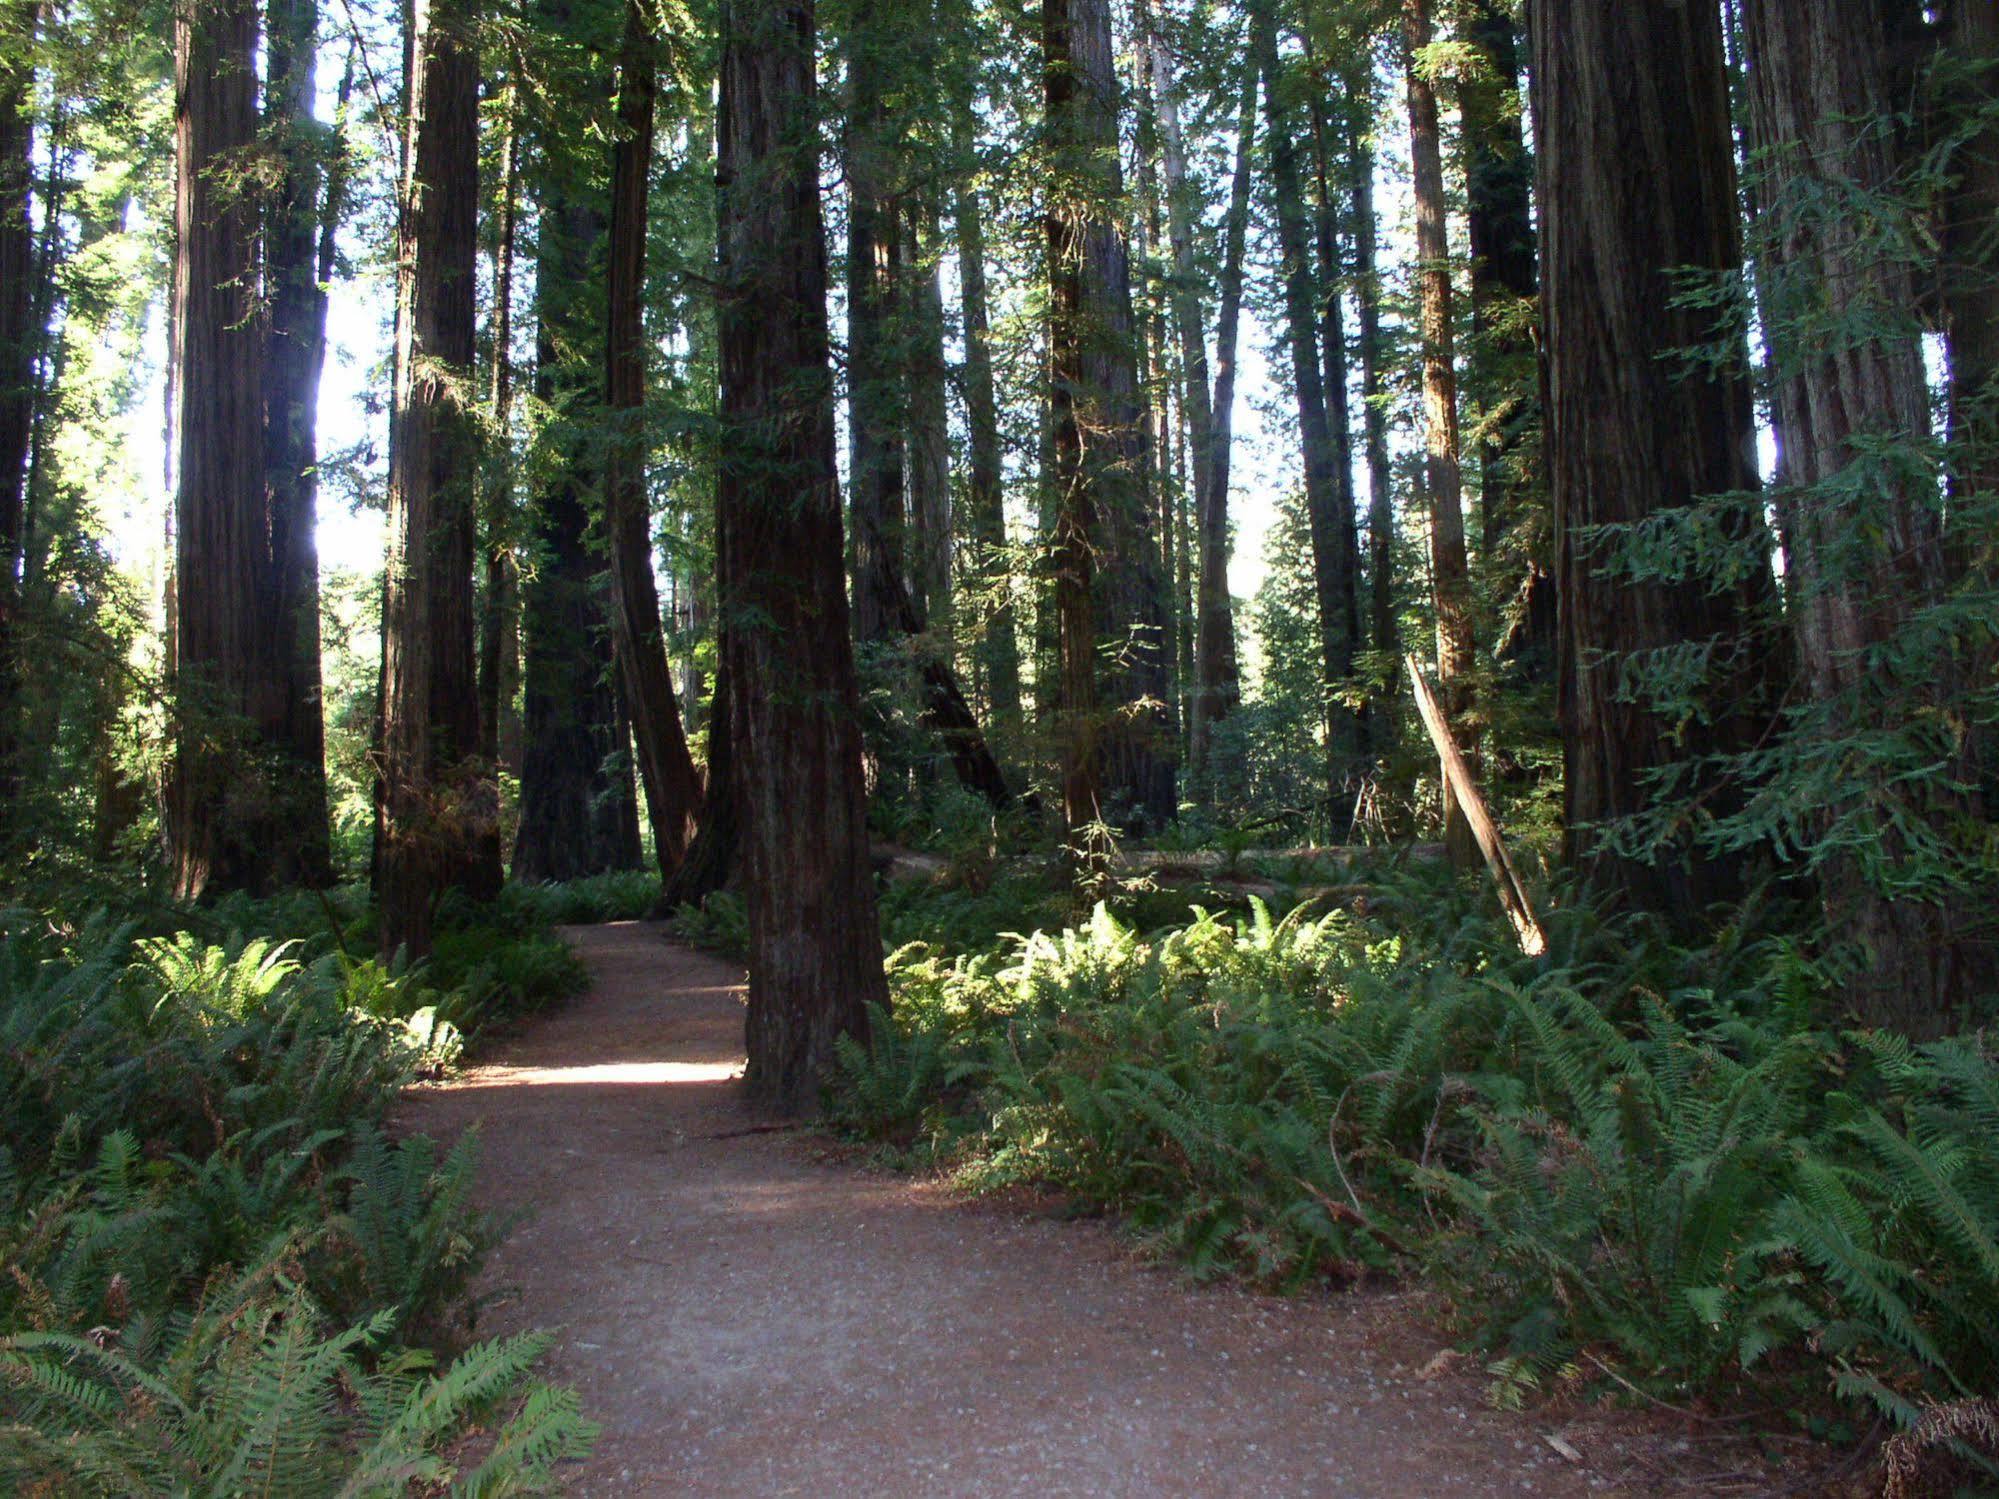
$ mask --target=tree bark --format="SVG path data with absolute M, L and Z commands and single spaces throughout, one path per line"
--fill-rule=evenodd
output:
M 1886 738 L 1925 718 L 1948 719 L 1956 683 L 1949 665 L 1909 635 L 1950 590 L 1940 487 L 1927 475 L 1879 459 L 1879 444 L 1920 442 L 1930 430 L 1917 287 L 1909 261 L 1882 253 L 1844 199 L 1895 192 L 1896 149 L 1879 125 L 1908 104 L 1908 78 L 1896 76 L 1890 5 L 1879 0 L 1808 6 L 1792 0 L 1744 0 L 1751 130 L 1761 169 L 1759 234 L 1769 239 L 1766 316 L 1774 356 L 1787 600 L 1805 679 L 1831 737 Z M 1946 848 L 1978 811 L 1972 799 L 1935 783 L 1963 784 L 1968 765 L 1915 784 L 1894 769 L 1863 759 L 1827 820 L 1855 819 L 1867 844 L 1823 853 L 1817 867 L 1828 932 L 1859 945 L 1865 961 L 1848 994 L 1860 1021 L 1926 1037 L 1941 1034 L 1991 977 L 1989 909 L 1959 890 L 1932 897 L 1897 885 L 1911 878 L 1912 830 L 1923 827 Z M 1850 332 L 1856 317 L 1866 318 L 1865 336 Z
M 1051 144 L 1051 171 L 1062 186 L 1051 198 L 1046 227 L 1049 250 L 1053 447 L 1056 506 L 1053 564 L 1060 661 L 1065 817 L 1072 832 L 1126 809 L 1139 824 L 1166 822 L 1174 812 L 1174 776 L 1165 706 L 1164 608 L 1155 547 L 1145 528 L 1148 437 L 1137 377 L 1137 331 L 1133 324 L 1128 253 L 1114 215 L 1124 193 L 1118 154 L 1118 95 L 1107 0 L 1042 0 L 1042 37 L 1046 118 Z M 1112 700 L 1100 704 L 1095 661 L 1099 641 L 1119 643 L 1119 663 L 1106 679 Z
M 754 1098 L 783 1112 L 809 1111 L 834 1072 L 838 1036 L 867 1036 L 870 1006 L 888 1004 L 866 834 L 858 697 L 846 598 L 826 315 L 826 261 L 819 200 L 812 0 L 730 0 L 723 10 L 719 126 L 720 422 L 725 435 L 718 484 L 720 583 L 750 942 L 746 1083 Z
M 14 834 L 22 782 L 20 762 L 21 678 L 17 639 L 29 432 L 32 421 L 36 331 L 32 325 L 35 258 L 30 212 L 33 140 L 32 97 L 33 73 L 27 45 L 0 60 L 0 850 L 4 850 Z M 27 0 L 10 0 L 6 19 L 32 43 L 37 9 Z
M 262 461 L 261 326 L 255 307 L 255 202 L 229 174 L 254 145 L 257 14 L 249 0 L 179 7 L 175 15 L 176 283 L 177 322 L 174 358 L 179 411 L 175 712 L 176 745 L 164 810 L 173 890 L 178 897 L 268 885 L 272 794 L 263 754 L 282 718 L 282 690 L 274 675 L 266 602 L 268 558 Z
M 628 0 L 618 96 L 618 136 L 612 150 L 612 196 L 608 250 L 605 402 L 610 429 L 606 460 L 605 493 L 611 562 L 612 641 L 633 723 L 639 770 L 662 879 L 670 879 L 685 854 L 699 808 L 701 788 L 675 700 L 652 561 L 651 513 L 646 491 L 644 420 L 646 347 L 644 321 L 648 186 L 652 158 L 658 47 L 639 0 Z
M 1455 737 L 1476 766 L 1478 737 L 1467 717 L 1472 707 L 1469 678 L 1476 664 L 1470 578 L 1463 526 L 1461 452 L 1453 339 L 1453 314 L 1438 111 L 1434 87 L 1422 70 L 1421 53 L 1434 39 L 1429 0 L 1403 0 L 1403 26 L 1416 222 L 1425 451 L 1425 486 L 1430 508 L 1430 551 L 1439 684 Z M 1446 843 L 1454 869 L 1475 868 L 1479 853 L 1449 778 L 1440 776 Z
M 317 398 L 325 351 L 326 298 L 318 271 L 322 134 L 314 123 L 317 0 L 271 0 L 266 41 L 266 120 L 283 162 L 283 174 L 265 225 L 265 280 L 268 311 L 263 388 L 263 464 L 271 570 L 271 640 L 284 699 L 277 741 L 281 806 L 274 825 L 273 878 L 280 884 L 324 885 L 332 878 L 324 755 L 317 536 Z
M 976 179 L 970 169 L 975 127 L 969 98 L 957 111 L 957 147 L 965 170 L 956 187 L 955 213 L 965 357 L 963 369 L 969 460 L 966 512 L 971 567 L 979 582 L 982 609 L 988 610 L 973 654 L 980 668 L 991 723 L 1018 726 L 1022 712 L 1018 632 L 1006 546 L 1002 457 L 992 358 L 983 219 Z
M 1633 905 L 1686 919 L 1732 891 L 1735 871 L 1691 845 L 1642 859 L 1622 855 L 1604 839 L 1604 825 L 1646 810 L 1653 797 L 1652 774 L 1681 761 L 1697 767 L 1682 791 L 1717 813 L 1740 805 L 1739 792 L 1698 768 L 1710 757 L 1748 748 L 1770 724 L 1766 653 L 1751 640 L 1772 604 L 1772 581 L 1761 569 L 1719 590 L 1705 578 L 1674 582 L 1607 576 L 1592 526 L 1639 522 L 1706 496 L 1754 488 L 1753 436 L 1745 357 L 1678 370 L 1666 356 L 1710 342 L 1714 332 L 1700 311 L 1677 303 L 1671 273 L 1681 266 L 1733 274 L 1740 266 L 1737 199 L 1718 11 L 1702 5 L 1632 7 L 1619 0 L 1541 0 L 1532 29 L 1537 192 L 1542 233 L 1542 343 L 1547 363 L 1547 455 L 1554 511 L 1560 620 L 1559 705 L 1565 748 L 1566 853 L 1595 882 Z M 1638 655 L 1686 646 L 1712 650 L 1702 718 L 1664 717 L 1644 695 L 1621 690 Z
M 1380 658 L 1393 662 L 1401 655 L 1394 591 L 1396 525 L 1384 379 L 1384 348 L 1380 319 L 1382 294 L 1377 265 L 1377 228 L 1373 191 L 1374 157 L 1363 127 L 1355 125 L 1351 138 L 1350 167 L 1352 181 L 1358 346 L 1361 368 L 1363 444 L 1369 479 L 1369 608 L 1371 645 Z M 1375 750 L 1380 753 L 1392 748 L 1397 738 L 1392 707 L 1398 674 L 1391 669 L 1369 686 Z
M 475 356 L 475 274 L 478 198 L 478 57 L 465 28 L 471 17 L 462 0 L 412 0 L 405 188 L 399 236 L 395 411 L 390 460 L 388 560 L 384 603 L 379 896 L 382 951 L 429 952 L 432 903 L 440 888 L 478 874 L 474 861 L 482 824 L 499 810 L 491 776 L 480 764 L 471 600 L 474 519 L 470 481 L 477 459 L 477 437 L 464 394 Z
M 1350 492 L 1341 485 L 1339 448 L 1329 420 L 1320 359 L 1318 312 L 1303 185 L 1286 84 L 1277 52 L 1275 27 L 1266 7 L 1251 15 L 1253 46 L 1263 80 L 1269 160 L 1304 471 L 1304 486 L 1313 557 L 1314 592 L 1321 651 L 1322 711 L 1329 771 L 1328 796 L 1339 787 L 1348 761 L 1357 749 L 1355 716 L 1338 699 L 1352 683 L 1356 642 L 1349 628 L 1354 587 L 1346 538 L 1352 526 Z

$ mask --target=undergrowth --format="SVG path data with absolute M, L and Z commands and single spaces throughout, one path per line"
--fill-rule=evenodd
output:
M 164 931 L 157 912 L 124 923 L 102 916 L 76 924 L 20 912 L 0 917 L 0 1338 L 0 1489 L 27 1494 L 282 1493 L 289 1495 L 547 1491 L 559 1462 L 584 1450 L 592 1434 L 571 1394 L 534 1380 L 540 1337 L 474 1343 L 473 1280 L 499 1229 L 470 1206 L 476 1138 L 442 1152 L 429 1139 L 391 1137 L 383 1122 L 401 1087 L 454 1066 L 467 1031 L 559 997 L 574 987 L 573 963 L 546 932 L 483 937 L 462 922 L 446 928 L 436 959 L 418 966 L 351 956 L 367 917 L 345 898 L 288 898 L 181 914 L 182 930 Z
M 1999 1475 L 1978 1437 L 1999 1414 L 1999 1066 L 1982 1031 L 1923 1046 L 1832 1028 L 1837 985 L 1776 931 L 1738 922 L 1697 951 L 1579 908 L 1551 919 L 1548 956 L 1524 959 L 1442 870 L 1388 872 L 1359 909 L 1208 914 L 1150 935 L 1101 907 L 1083 925 L 974 942 L 907 940 L 890 956 L 893 1013 L 877 1015 L 871 1046 L 844 1045 L 835 1116 L 908 1162 L 941 1167 L 972 1189 L 1032 1183 L 1114 1211 L 1201 1276 L 1238 1275 L 1278 1289 L 1350 1281 L 1373 1272 L 1417 1273 L 1445 1289 L 1454 1321 L 1489 1360 L 1494 1399 L 1515 1404 L 1556 1385 L 1720 1406 L 1781 1391 L 1802 1422 L 1838 1418 L 1837 1396 L 1885 1416 L 1904 1436 Z

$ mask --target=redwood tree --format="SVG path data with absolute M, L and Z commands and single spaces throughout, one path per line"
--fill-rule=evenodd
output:
M 432 903 L 439 888 L 468 877 L 484 821 L 498 814 L 489 770 L 480 763 L 472 617 L 473 513 L 471 482 L 477 459 L 476 431 L 466 402 L 474 355 L 479 72 L 467 0 L 412 0 L 405 186 L 399 237 L 397 342 L 389 485 L 389 551 L 384 596 L 378 887 L 383 951 L 428 952 Z
M 29 214 L 33 134 L 31 96 L 35 7 L 16 0 L 0 10 L 0 22 L 6 29 L 4 50 L 0 50 L 0 845 L 4 845 L 20 791 L 19 740 L 19 667 L 15 639 L 29 436 L 33 409 L 33 238 Z
M 1544 0 L 1532 29 L 1537 192 L 1542 232 L 1542 340 L 1547 362 L 1547 451 L 1556 535 L 1560 622 L 1559 701 L 1565 743 L 1566 849 L 1599 884 L 1653 910 L 1691 914 L 1731 889 L 1730 872 L 1687 842 L 1646 855 L 1623 852 L 1606 838 L 1604 825 L 1650 809 L 1659 793 L 1653 778 L 1675 764 L 1688 769 L 1681 789 L 1723 810 L 1736 794 L 1713 777 L 1710 757 L 1746 748 L 1769 724 L 1763 654 L 1753 642 L 1773 591 L 1766 569 L 1748 568 L 1735 582 L 1614 575 L 1596 527 L 1645 521 L 1689 506 L 1698 497 L 1745 491 L 1755 484 L 1750 399 L 1740 356 L 1679 368 L 1668 356 L 1712 343 L 1711 317 L 1675 295 L 1678 267 L 1732 274 L 1740 265 L 1734 167 L 1719 15 L 1713 6 L 1630 5 L 1623 0 Z M 1646 652 L 1707 656 L 1698 713 L 1690 715 L 1633 688 L 1632 669 Z
M 718 479 L 719 591 L 750 944 L 746 1080 L 753 1097 L 784 1112 L 808 1111 L 834 1068 L 836 1037 L 867 1034 L 868 1006 L 888 1003 L 867 841 L 857 682 L 849 630 L 826 315 L 826 260 L 819 196 L 813 6 L 810 0 L 728 0 L 723 9 L 718 146 L 720 423 L 724 433 Z

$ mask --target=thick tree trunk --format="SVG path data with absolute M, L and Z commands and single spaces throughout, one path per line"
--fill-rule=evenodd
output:
M 558 162 L 543 190 L 537 272 L 536 397 L 555 414 L 544 431 L 546 476 L 532 502 L 532 539 L 536 556 L 522 589 L 524 721 L 520 814 L 514 857 L 514 877 L 529 882 L 572 879 L 630 866 L 637 835 L 626 735 L 622 733 L 603 555 L 588 512 L 590 433 L 599 391 L 598 350 L 604 315 L 593 294 L 593 253 L 604 236 L 604 213 L 561 180 Z
M 1435 89 L 1419 65 L 1420 54 L 1434 39 L 1429 0 L 1403 0 L 1406 75 L 1416 221 L 1425 451 L 1425 487 L 1430 509 L 1430 552 L 1439 684 L 1456 740 L 1476 766 L 1477 735 L 1466 717 L 1472 707 L 1469 678 L 1476 664 L 1470 578 L 1463 525 L 1461 451 L 1453 339 L 1453 315 L 1439 121 Z M 1480 855 L 1449 778 L 1440 776 L 1446 841 L 1452 865 L 1459 870 L 1476 867 Z
M 255 141 L 256 8 L 245 0 L 179 9 L 175 18 L 177 318 L 174 358 L 179 409 L 175 703 L 176 746 L 164 811 L 174 893 L 189 900 L 212 890 L 265 887 L 269 882 L 272 789 L 263 753 L 282 721 L 283 701 L 266 605 L 268 558 L 262 461 L 261 324 L 255 309 L 255 202 L 229 172 Z
M 32 421 L 36 331 L 33 327 L 34 242 L 29 211 L 33 140 L 31 101 L 33 78 L 24 47 L 0 60 L 0 851 L 12 838 L 21 789 L 20 746 L 21 707 L 17 631 L 29 434 Z M 25 0 L 12 0 L 7 7 L 8 22 L 32 39 L 35 8 Z
M 1352 181 L 1358 346 L 1361 368 L 1363 439 L 1370 494 L 1368 515 L 1370 641 L 1379 658 L 1391 663 L 1401 658 L 1394 585 L 1396 525 L 1384 382 L 1385 355 L 1380 318 L 1382 294 L 1377 265 L 1377 228 L 1373 191 L 1374 158 L 1363 129 L 1356 127 L 1351 141 L 1350 166 Z M 1397 733 L 1391 709 L 1399 673 L 1390 666 L 1381 680 L 1369 684 L 1375 749 L 1381 753 L 1393 747 Z
M 646 349 L 644 321 L 648 186 L 652 156 L 658 48 L 639 0 L 628 0 L 618 99 L 618 137 L 612 150 L 612 196 L 608 250 L 605 405 L 610 426 L 605 483 L 614 648 L 632 718 L 640 774 L 662 879 L 670 879 L 685 854 L 702 794 L 675 700 L 652 564 L 651 514 L 646 489 L 644 418 Z
M 274 825 L 273 878 L 281 884 L 324 884 L 331 879 L 320 652 L 320 602 L 316 537 L 318 395 L 325 350 L 326 301 L 318 272 L 318 241 L 322 228 L 320 134 L 314 123 L 317 0 L 271 0 L 267 40 L 266 121 L 283 161 L 283 175 L 265 224 L 265 279 L 268 313 L 263 384 L 263 456 L 271 570 L 271 640 L 284 697 L 277 745 L 280 805 Z
M 490 770 L 480 765 L 472 618 L 473 512 L 471 481 L 477 459 L 477 435 L 464 398 L 475 355 L 475 269 L 477 236 L 478 58 L 466 28 L 471 15 L 455 0 L 412 0 L 405 193 L 400 216 L 395 401 L 390 461 L 389 557 L 385 576 L 379 864 L 382 951 L 428 953 L 433 899 L 443 886 L 479 875 L 474 855 L 484 823 L 498 815 Z
M 1124 190 L 1118 158 L 1118 97 L 1107 0 L 1043 0 L 1042 27 L 1045 108 L 1056 180 L 1046 226 L 1049 247 L 1053 448 L 1056 508 L 1053 563 L 1060 660 L 1065 816 L 1072 832 L 1115 810 L 1127 810 L 1140 824 L 1168 821 L 1174 810 L 1174 777 L 1165 705 L 1164 608 L 1155 543 L 1146 531 L 1147 430 L 1137 378 L 1137 333 L 1133 323 L 1128 254 L 1115 217 Z M 1110 701 L 1100 703 L 1095 669 L 1099 641 L 1118 643 L 1119 666 L 1106 678 Z
M 723 13 L 718 169 L 722 459 L 718 487 L 720 585 L 750 944 L 746 1083 L 757 1100 L 790 1113 L 810 1110 L 835 1069 L 838 1036 L 867 1036 L 870 1006 L 888 1004 L 867 842 L 857 686 L 841 562 L 843 551 L 826 319 L 826 261 L 820 213 L 812 7 L 809 0 L 730 0 Z
M 1603 825 L 1645 810 L 1655 793 L 1648 778 L 1663 767 L 1747 748 L 1769 725 L 1766 651 L 1751 633 L 1767 621 L 1773 585 L 1763 570 L 1716 591 L 1707 579 L 1667 582 L 1608 575 L 1592 526 L 1639 522 L 1706 496 L 1754 488 L 1753 439 L 1745 358 L 1680 370 L 1667 356 L 1712 341 L 1708 318 L 1675 298 L 1675 269 L 1738 270 L 1738 211 L 1718 11 L 1705 5 L 1632 7 L 1621 0 L 1541 0 L 1532 30 L 1537 191 L 1542 233 L 1542 342 L 1547 362 L 1547 459 L 1553 499 L 1560 612 L 1560 710 L 1565 743 L 1566 851 L 1596 882 L 1641 907 L 1688 918 L 1733 889 L 1733 871 L 1689 847 L 1642 860 L 1619 855 L 1604 839 Z M 1712 651 L 1702 718 L 1669 717 L 1620 687 L 1639 654 L 1690 646 Z M 1680 792 L 1702 798 L 1709 813 L 1739 805 L 1739 793 L 1697 770 Z
M 1011 571 L 1007 557 L 1001 444 L 993 368 L 986 273 L 984 226 L 976 181 L 969 169 L 975 130 L 969 99 L 957 113 L 958 151 L 966 169 L 957 186 L 954 210 L 965 352 L 963 372 L 969 457 L 966 516 L 971 549 L 970 564 L 979 582 L 982 608 L 987 611 L 974 653 L 982 677 L 989 719 L 997 725 L 1018 726 L 1022 713 L 1018 628 L 1011 592 Z
M 1915 277 L 1908 262 L 1877 251 L 1865 223 L 1823 204 L 1895 191 L 1896 151 L 1877 124 L 1908 104 L 1906 79 L 1895 77 L 1890 5 L 1880 0 L 1809 6 L 1796 0 L 1744 0 L 1752 134 L 1762 174 L 1759 233 L 1768 239 L 1766 325 L 1773 350 L 1789 609 L 1805 680 L 1832 736 L 1887 737 L 1926 717 L 1949 718 L 1954 672 L 1909 633 L 1949 590 L 1940 485 L 1878 456 L 1881 444 L 1918 442 L 1929 432 L 1929 415 Z M 1828 931 L 1860 945 L 1865 961 L 1848 994 L 1861 1021 L 1932 1037 L 1952 1024 L 1956 1007 L 1982 993 L 1991 975 L 1990 910 L 1958 893 L 1932 898 L 1893 887 L 1910 874 L 1911 830 L 1925 827 L 1945 847 L 1978 811 L 1964 796 L 1863 761 L 1826 818 L 1865 830 L 1867 851 L 1828 851 L 1818 865 Z M 1844 332 L 1864 317 L 1867 337 Z
M 1351 627 L 1355 590 L 1347 539 L 1352 526 L 1350 487 L 1340 483 L 1340 449 L 1329 420 L 1319 347 L 1319 320 L 1303 185 L 1285 79 L 1280 67 L 1275 29 L 1266 8 L 1252 14 L 1252 40 L 1263 81 L 1270 166 L 1294 387 L 1304 465 L 1304 485 L 1313 556 L 1314 591 L 1321 650 L 1322 711 L 1329 767 L 1329 795 L 1336 790 L 1357 747 L 1355 718 L 1338 697 L 1352 684 L 1356 643 Z

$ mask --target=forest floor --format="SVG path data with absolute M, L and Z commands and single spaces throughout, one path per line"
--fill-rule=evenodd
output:
M 862 1169 L 824 1138 L 762 1126 L 742 1097 L 742 972 L 730 964 L 668 943 L 656 925 L 629 923 L 564 930 L 594 978 L 589 995 L 491 1049 L 486 1064 L 412 1095 L 401 1122 L 443 1137 L 480 1125 L 482 1205 L 526 1217 L 488 1263 L 481 1336 L 541 1325 L 559 1334 L 547 1372 L 575 1386 L 604 1433 L 566 1492 L 707 1495 L 1559 1496 L 1658 1491 L 1674 1466 L 1653 1431 L 1627 1439 L 1592 1419 L 1489 1411 L 1477 1372 L 1455 1367 L 1409 1297 L 1381 1292 L 1283 1299 L 1190 1284 L 1172 1269 L 1148 1263 L 1110 1227 L 967 1198 L 942 1184 Z

